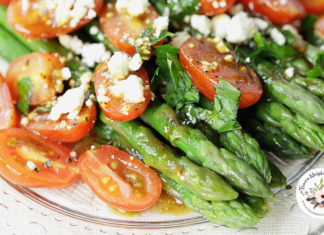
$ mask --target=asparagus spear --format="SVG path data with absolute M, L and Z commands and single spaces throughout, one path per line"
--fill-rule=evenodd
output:
M 200 163 L 205 167 L 214 171 L 226 178 L 230 183 L 244 192 L 250 195 L 258 196 L 266 198 L 273 197 L 273 196 L 263 179 L 256 171 L 243 161 L 225 149 L 219 149 L 202 134 L 199 130 L 193 129 L 188 126 L 180 124 L 175 113 L 171 107 L 166 104 L 159 105 L 156 103 L 152 103 L 141 116 L 142 119 L 149 124 L 172 144 L 185 152 L 189 158 Z
M 147 165 L 167 174 L 171 178 L 201 197 L 207 200 L 230 200 L 238 198 L 238 193 L 219 176 L 213 172 L 197 165 L 184 157 L 179 157 L 176 155 L 165 145 L 147 128 L 135 121 L 125 122 L 120 122 L 109 120 L 102 112 L 99 117 L 104 123 L 109 125 L 120 134 L 143 155 L 144 161 Z
M 324 96 L 324 80 L 319 78 L 301 77 L 297 77 L 292 80 L 292 81 L 297 84 L 303 87 L 319 97 L 323 98 Z
M 284 131 L 280 128 L 270 125 L 256 118 L 246 118 L 245 121 L 247 128 L 266 149 L 272 152 L 277 156 L 283 158 L 297 159 L 313 157 L 312 153 L 306 147 L 299 143 Z
M 286 178 L 280 170 L 275 164 L 270 161 L 269 160 L 270 169 L 271 167 L 271 172 L 273 176 L 271 181 L 269 185 L 270 187 L 274 189 L 277 188 L 281 188 L 286 186 Z
M 163 187 L 167 192 L 176 197 L 182 200 L 187 207 L 197 212 L 202 214 L 209 220 L 214 223 L 227 226 L 231 228 L 243 228 L 250 227 L 258 223 L 259 219 L 253 210 L 245 203 L 241 201 L 237 200 L 230 201 L 226 202 L 209 202 L 192 193 L 192 192 L 174 181 L 161 172 L 160 177 L 162 179 Z
M 273 102 L 264 102 L 258 105 L 256 113 L 257 117 L 269 124 L 281 127 L 291 136 L 301 143 L 308 147 L 318 150 L 324 151 L 324 131 L 323 127 L 309 121 L 304 118 L 298 114 L 294 114 L 287 108 L 283 105 L 279 103 Z
M 240 194 L 240 199 L 241 199 L 248 204 L 257 216 L 261 218 L 265 216 L 268 213 L 266 212 L 271 212 L 271 209 L 266 199 L 248 195 L 244 194 L 242 194 L 241 196 Z

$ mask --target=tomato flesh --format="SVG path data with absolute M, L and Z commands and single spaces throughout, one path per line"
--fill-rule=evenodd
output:
M 307 12 L 307 13 L 314 14 L 320 14 L 324 13 L 324 1 L 322 0 L 301 0 L 301 2 L 305 8 Z
M 4 5 L 8 5 L 11 1 L 12 0 L 0 0 L 0 4 Z
M 127 121 L 132 120 L 136 118 L 144 112 L 150 101 L 152 94 L 150 87 L 150 82 L 147 73 L 142 66 L 138 71 L 130 73 L 142 78 L 143 82 L 144 90 L 144 96 L 145 100 L 141 102 L 137 103 L 132 103 L 126 102 L 120 97 L 114 97 L 111 93 L 109 89 L 110 86 L 114 85 L 114 80 L 106 77 L 105 74 L 109 73 L 108 69 L 107 62 L 102 62 L 96 69 L 94 73 L 94 84 L 97 97 L 99 96 L 99 89 L 103 87 L 106 91 L 106 95 L 110 100 L 107 102 L 101 102 L 99 99 L 99 104 L 102 110 L 108 118 L 117 121 Z
M 153 7 L 149 6 L 148 12 L 139 17 L 135 18 L 131 18 L 126 14 L 119 14 L 115 7 L 115 3 L 111 2 L 105 5 L 99 16 L 101 28 L 102 28 L 105 34 L 115 47 L 116 47 L 120 50 L 132 55 L 135 53 L 135 47 L 127 42 L 130 38 L 135 39 L 145 32 L 145 31 L 149 25 L 153 25 L 154 20 L 160 16 Z
M 239 108 L 246 108 L 256 103 L 261 98 L 263 91 L 261 83 L 258 77 L 253 70 L 235 61 L 225 61 L 225 55 L 234 58 L 235 55 L 231 52 L 227 53 L 221 53 L 216 47 L 216 42 L 205 38 L 198 39 L 194 37 L 190 38 L 181 45 L 179 54 L 181 63 L 188 74 L 199 91 L 201 93 L 209 99 L 213 101 L 216 93 L 215 92 L 214 86 L 218 84 L 220 78 L 221 78 L 227 81 L 242 92 Z M 218 65 L 212 69 L 212 65 L 216 63 Z
M 31 39 L 39 38 L 43 39 L 52 38 L 62 34 L 66 34 L 74 31 L 82 27 L 91 21 L 93 17 L 88 17 L 90 14 L 88 10 L 82 18 L 78 22 L 73 23 L 74 17 L 72 17 L 67 20 L 64 17 L 70 14 L 65 8 L 59 9 L 59 7 L 54 7 L 53 9 L 49 9 L 47 0 L 29 0 L 29 4 L 23 6 L 24 1 L 18 0 L 12 0 L 10 3 L 7 11 L 8 21 L 19 34 L 26 38 Z M 95 0 L 95 7 L 90 10 L 94 10 L 97 14 L 99 12 L 103 4 L 103 0 Z M 79 13 L 83 12 L 82 6 L 80 9 L 76 9 Z M 67 9 L 71 9 L 75 6 L 72 6 Z M 60 5 L 64 6 L 62 1 Z
M 201 7 L 202 13 L 209 16 L 213 16 L 224 13 L 228 10 L 235 4 L 236 0 L 199 0 Z
M 0 131 L 0 173 L 9 180 L 18 185 L 29 187 L 40 187 L 61 188 L 69 186 L 75 182 L 79 177 L 76 161 L 70 157 L 68 149 L 61 145 L 48 141 L 40 136 L 26 130 L 17 128 L 13 128 Z M 36 168 L 32 169 L 30 168 L 30 164 L 35 164 Z
M 7 70 L 6 80 L 13 98 L 16 102 L 18 99 L 18 87 L 17 83 L 23 78 L 27 77 L 31 80 L 32 86 L 32 93 L 29 99 L 30 105 L 38 105 L 45 102 L 50 100 L 56 95 L 57 91 L 55 87 L 56 82 L 59 78 L 57 75 L 64 66 L 64 64 L 61 59 L 61 57 L 56 54 L 50 53 L 42 53 L 37 52 L 25 55 L 18 58 L 13 62 L 11 64 L 8 71 Z
M 42 135 L 47 137 L 52 140 L 56 141 L 65 142 L 74 142 L 82 139 L 85 135 L 89 133 L 94 126 L 97 117 L 96 106 L 92 105 L 91 107 L 83 106 L 77 118 L 72 119 L 67 118 L 67 114 L 62 115 L 60 119 L 56 121 L 49 120 L 49 113 L 40 113 L 29 121 L 24 127 L 30 130 L 35 131 Z
M 274 23 L 279 24 L 286 24 L 298 19 L 301 19 L 305 14 L 305 10 L 303 6 L 299 0 L 287 0 L 283 1 L 279 0 L 239 0 L 245 7 L 252 11 L 260 14 L 266 17 Z
M 83 179 L 97 196 L 110 205 L 119 209 L 130 211 L 138 211 L 146 209 L 152 206 L 158 199 L 162 190 L 161 180 L 155 172 L 140 161 L 132 156 L 109 145 L 102 145 L 81 155 L 78 164 L 81 176 Z
M 11 96 L 10 91 L 2 76 L 0 74 L 0 130 L 13 127 L 17 125 L 18 117 L 18 115 L 14 105 Z

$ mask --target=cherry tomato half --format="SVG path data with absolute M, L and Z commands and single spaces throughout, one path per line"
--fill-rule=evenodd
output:
M 97 117 L 96 106 L 92 105 L 91 107 L 83 106 L 77 118 L 73 119 L 67 118 L 67 114 L 62 115 L 60 119 L 56 121 L 49 120 L 49 113 L 40 113 L 38 114 L 30 120 L 28 122 L 24 127 L 30 130 L 35 131 L 48 138 L 55 141 L 66 142 L 74 142 L 82 139 L 85 135 L 89 133 L 94 126 Z
M 130 103 L 126 102 L 120 97 L 114 97 L 108 88 L 115 84 L 113 80 L 106 77 L 105 74 L 107 74 L 108 70 L 107 62 L 102 62 L 96 69 L 94 73 L 94 84 L 97 97 L 99 96 L 99 89 L 103 88 L 106 92 L 106 95 L 110 101 L 106 102 L 98 101 L 101 108 L 107 117 L 113 120 L 118 121 L 127 121 L 132 120 L 136 118 L 144 112 L 149 103 L 152 96 L 152 92 L 151 92 L 149 79 L 146 71 L 142 66 L 138 71 L 130 73 L 138 76 L 143 80 L 144 92 L 144 96 L 145 100 L 139 103 Z
M 0 4 L 4 5 L 8 5 L 11 1 L 12 0 L 0 0 Z
M 274 23 L 279 24 L 286 24 L 292 22 L 293 20 L 300 19 L 305 15 L 305 10 L 303 6 L 299 0 L 287 0 L 283 1 L 279 0 L 239 0 L 244 6 L 253 12 L 259 13 L 266 17 Z
M 131 211 L 138 211 L 146 209 L 152 206 L 158 199 L 162 190 L 161 180 L 155 172 L 140 161 L 132 156 L 109 145 L 102 145 L 81 155 L 78 163 L 80 174 L 83 179 L 97 196 L 111 206 L 124 210 Z
M 101 27 L 107 37 L 112 43 L 115 46 L 119 49 L 131 55 L 135 53 L 135 47 L 129 44 L 127 41 L 132 38 L 135 39 L 141 35 L 147 29 L 148 25 L 153 25 L 154 20 L 160 16 L 153 7 L 149 5 L 149 10 L 141 16 L 136 18 L 130 18 L 126 13 L 122 14 L 118 13 L 115 7 L 115 3 L 111 2 L 105 5 L 99 16 L 100 22 Z
M 322 0 L 300 0 L 303 5 L 308 13 L 313 14 L 323 14 L 324 12 L 324 1 Z
M 0 174 L 16 184 L 28 187 L 39 187 L 62 188 L 72 185 L 79 177 L 76 161 L 70 157 L 70 150 L 61 145 L 49 141 L 35 134 L 24 129 L 14 128 L 13 128 L 0 131 Z
M 51 4 L 46 0 L 31 0 L 27 1 L 21 0 L 12 0 L 10 3 L 7 11 L 8 21 L 18 33 L 24 37 L 29 39 L 42 38 L 42 39 L 53 38 L 61 34 L 66 34 L 74 31 L 85 25 L 93 19 L 100 10 L 104 0 L 94 0 L 95 7 L 88 9 L 86 5 L 76 4 L 77 1 L 60 1 L 58 5 Z
M 202 13 L 209 16 L 213 16 L 224 13 L 228 10 L 235 4 L 236 0 L 199 0 L 201 7 Z
M 181 45 L 179 54 L 182 65 L 199 91 L 209 99 L 214 101 L 215 91 L 214 86 L 218 84 L 220 78 L 222 78 L 230 83 L 242 92 L 239 108 L 246 108 L 256 103 L 261 98 L 263 91 L 261 83 L 258 77 L 253 70 L 239 63 L 234 60 L 234 54 L 231 52 L 221 53 L 216 47 L 217 42 L 204 38 L 198 39 L 194 37 L 191 37 Z
M 57 75 L 64 66 L 60 56 L 56 54 L 52 53 L 44 53 L 37 52 L 29 54 L 20 57 L 13 61 L 10 66 L 6 76 L 6 81 L 10 89 L 13 98 L 16 102 L 18 99 L 18 87 L 17 83 L 23 78 L 27 77 L 31 80 L 32 86 L 32 93 L 29 100 L 30 105 L 37 105 L 45 102 L 51 100 L 55 96 L 57 92 L 55 88 L 56 81 L 59 77 Z
M 10 91 L 1 74 L 0 75 L 0 130 L 16 126 L 17 124 L 18 119 L 18 115 L 12 100 L 11 96 Z

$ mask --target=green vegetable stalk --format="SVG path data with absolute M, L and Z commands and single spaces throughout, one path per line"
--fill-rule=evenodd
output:
M 200 131 L 181 124 L 172 108 L 166 104 L 162 104 L 152 103 L 141 116 L 142 119 L 150 125 L 164 137 L 174 146 L 179 148 L 186 153 L 189 158 L 201 164 L 205 167 L 214 171 L 226 178 L 228 182 L 247 194 L 267 198 L 274 197 L 262 177 L 252 168 L 248 164 L 225 149 L 219 149 L 203 135 Z
M 271 169 L 272 176 L 273 176 L 271 181 L 269 185 L 272 189 L 285 187 L 286 185 L 286 178 L 280 170 L 275 164 L 270 161 L 269 160 L 269 165 Z
M 258 105 L 257 108 L 256 114 L 258 118 L 271 125 L 277 126 L 282 128 L 291 136 L 301 143 L 308 147 L 313 149 L 318 150 L 324 151 L 324 128 L 318 125 L 307 120 L 299 114 L 294 114 L 287 108 L 283 105 L 279 103 L 273 102 L 263 102 Z
M 236 199 L 238 197 L 238 193 L 219 176 L 213 172 L 197 165 L 184 157 L 179 157 L 164 144 L 147 128 L 135 121 L 125 122 L 119 122 L 110 120 L 101 112 L 100 117 L 101 121 L 110 126 L 121 135 L 142 154 L 145 164 L 154 168 L 164 173 L 174 180 L 199 196 L 207 200 L 211 200 L 215 201 Z
M 324 97 L 324 80 L 320 78 L 301 77 L 297 77 L 292 79 L 293 82 L 308 90 L 319 97 L 322 98 Z

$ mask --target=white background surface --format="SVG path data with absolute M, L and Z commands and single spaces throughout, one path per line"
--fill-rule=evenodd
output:
M 270 205 L 273 210 L 272 214 L 262 220 L 256 228 L 245 230 L 233 230 L 207 223 L 199 225 L 182 228 L 159 230 L 143 230 L 119 229 L 87 223 L 61 215 L 45 208 L 32 201 L 13 189 L 0 178 L 0 234 L 3 235 L 28 235 L 51 234 L 55 235 L 66 234 L 76 234 L 80 235 L 89 234 L 114 234 L 118 235 L 131 234 L 161 234 L 165 235 L 178 234 L 220 234 L 224 235 L 233 234 L 251 235 L 256 234 L 297 235 L 312 234 L 310 235 L 324 234 L 324 221 L 317 220 L 310 218 L 301 211 L 296 203 L 295 190 L 296 182 L 292 189 L 283 191 L 276 196 L 276 203 Z M 313 167 L 324 167 L 324 157 Z M 323 232 L 319 232 L 322 228 Z

